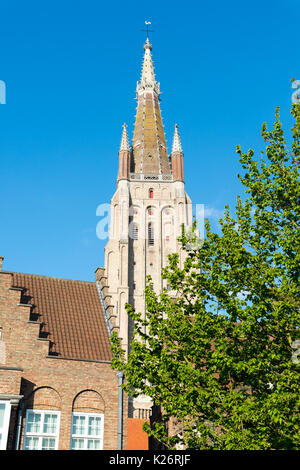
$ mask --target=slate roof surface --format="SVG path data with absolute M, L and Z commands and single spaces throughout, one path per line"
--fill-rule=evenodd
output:
M 13 273 L 13 287 L 24 287 L 21 298 L 21 303 L 33 305 L 29 320 L 42 322 L 40 336 L 51 340 L 49 354 L 64 357 L 76 359 L 99 360 L 110 361 L 112 356 L 109 337 L 104 315 L 96 285 L 90 282 L 62 279 L 38 275 L 19 273 Z

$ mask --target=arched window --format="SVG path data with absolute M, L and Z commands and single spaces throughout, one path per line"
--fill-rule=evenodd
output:
M 149 190 L 149 198 L 153 199 L 153 197 L 154 193 L 152 188 L 150 189 Z
M 41 387 L 30 394 L 25 403 L 26 411 L 23 450 L 57 450 L 58 447 L 60 420 L 61 398 L 57 391 L 49 387 Z
M 71 430 L 71 449 L 80 450 L 99 450 L 103 449 L 104 419 L 104 407 L 105 409 L 104 401 L 100 394 L 93 390 L 84 390 L 75 397 L 73 404 Z
M 153 223 L 149 223 L 148 226 L 148 244 L 149 246 L 153 246 L 154 244 L 154 230 Z

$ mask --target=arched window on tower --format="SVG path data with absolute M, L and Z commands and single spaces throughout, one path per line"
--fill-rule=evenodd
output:
M 150 189 L 149 190 L 149 198 L 152 199 L 153 199 L 153 197 L 154 193 L 152 188 Z
M 153 223 L 149 223 L 148 226 L 148 244 L 149 246 L 153 246 L 154 244 L 154 230 Z

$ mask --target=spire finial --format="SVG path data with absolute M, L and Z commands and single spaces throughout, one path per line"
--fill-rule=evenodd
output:
M 127 126 L 125 122 L 122 127 L 123 127 L 122 136 L 121 140 L 120 151 L 130 151 L 129 141 L 128 137 L 127 128 Z
M 181 152 L 182 154 L 182 149 L 180 137 L 178 130 L 178 128 L 179 128 L 177 124 L 175 124 L 175 128 L 173 140 L 172 153 L 177 152 Z
M 152 50 L 152 46 L 148 38 L 148 36 L 144 45 L 144 48 L 145 52 L 147 48 L 148 49 L 151 51 Z
M 155 90 L 159 95 L 159 86 L 156 81 L 154 71 L 151 52 L 152 48 L 152 46 L 150 43 L 148 38 L 147 37 L 144 47 L 145 52 L 144 53 L 144 58 L 143 62 L 141 79 L 140 84 L 142 88 L 143 92 L 146 86 L 147 89 L 155 89 Z

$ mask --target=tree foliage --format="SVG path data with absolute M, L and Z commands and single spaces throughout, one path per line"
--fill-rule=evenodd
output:
M 151 426 L 145 424 L 145 429 L 168 447 L 173 449 L 180 443 L 190 449 L 252 450 L 263 449 L 300 449 L 299 413 L 300 393 L 300 365 L 292 361 L 293 341 L 300 339 L 299 322 L 299 211 L 300 105 L 293 105 L 292 110 L 295 122 L 292 132 L 292 146 L 288 150 L 277 108 L 273 130 L 263 125 L 262 134 L 266 147 L 260 158 L 256 160 L 252 149 L 245 153 L 237 147 L 242 174 L 238 176 L 245 189 L 244 201 L 238 196 L 234 216 L 226 205 L 219 235 L 213 232 L 206 220 L 206 236 L 202 248 L 186 249 L 189 239 L 183 231 L 181 242 L 187 251 L 184 266 L 180 267 L 178 254 L 171 255 L 162 275 L 171 287 L 171 291 L 166 290 L 158 297 L 154 291 L 150 279 L 145 291 L 147 310 L 145 318 L 127 305 L 128 314 L 134 319 L 134 331 L 130 354 L 125 358 L 116 335 L 112 338 L 115 368 L 124 370 L 126 381 L 124 388 L 134 397 L 140 393 L 150 396 L 155 404 L 163 408 L 162 419 Z

